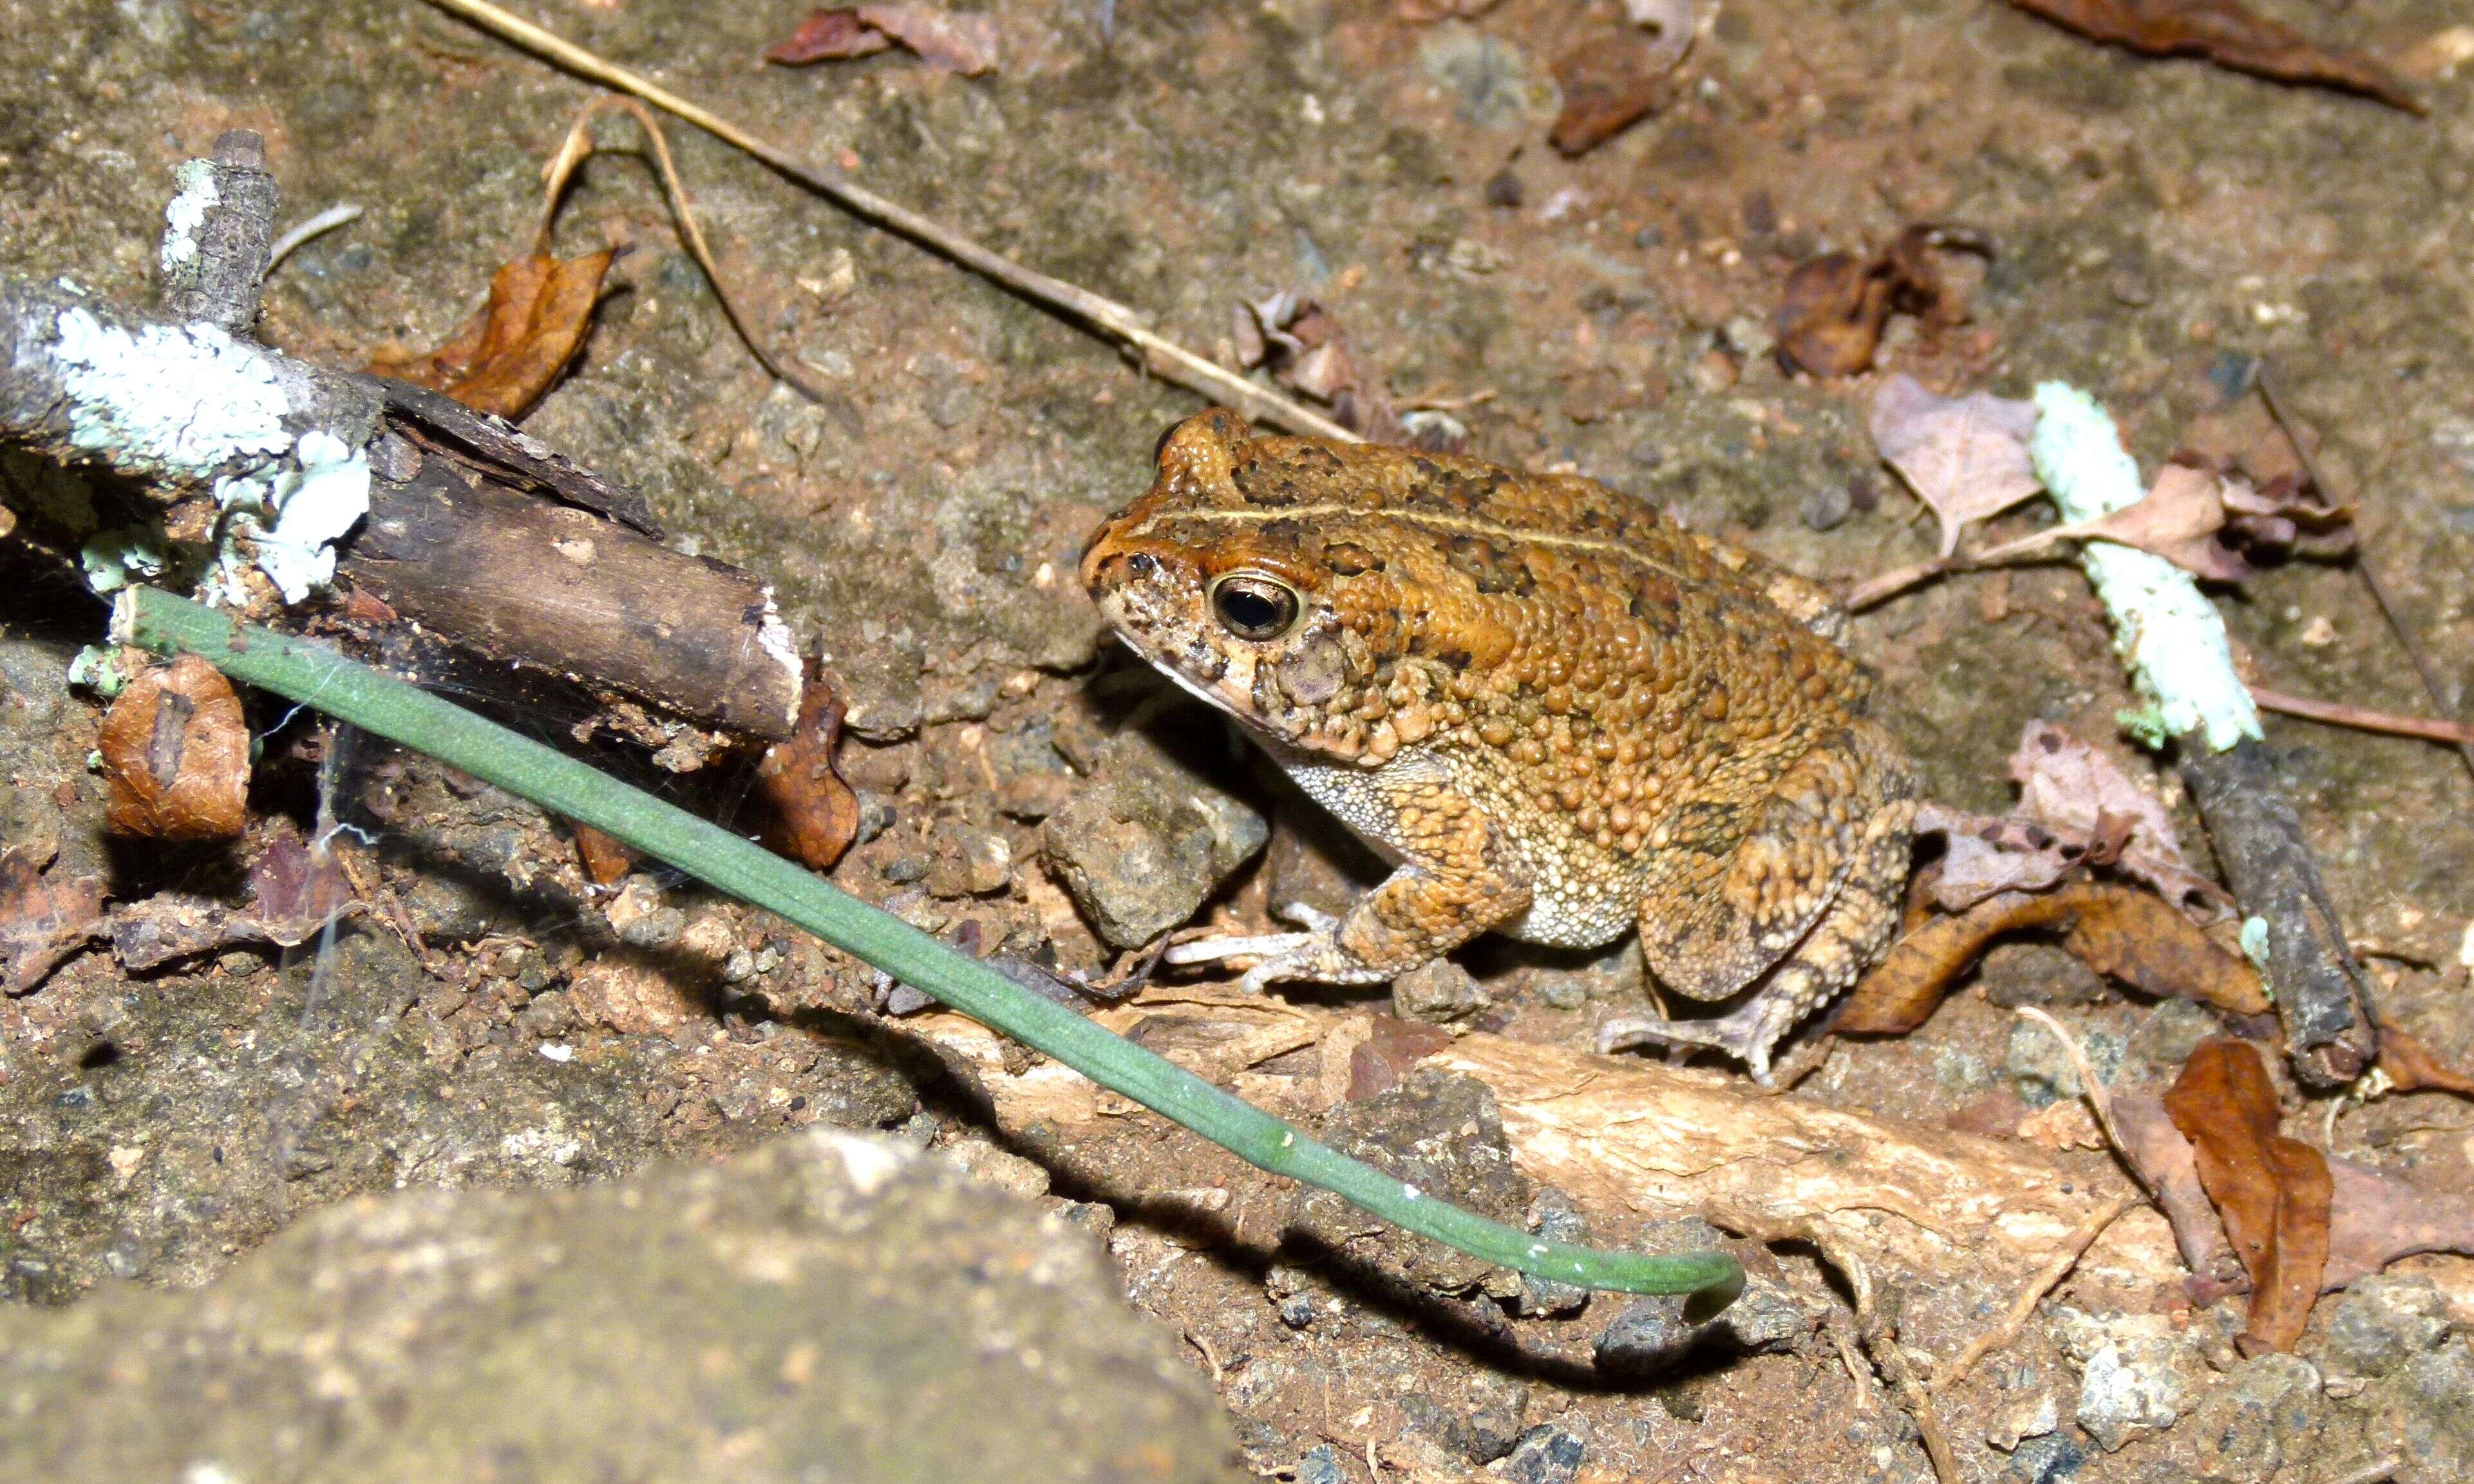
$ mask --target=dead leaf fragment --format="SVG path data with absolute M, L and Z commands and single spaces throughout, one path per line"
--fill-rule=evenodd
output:
M 181 891 L 165 891 L 117 909 L 109 919 L 113 951 L 125 970 L 143 973 L 185 958 L 240 945 L 266 944 L 291 949 L 309 942 L 334 922 L 365 911 L 335 850 L 318 850 L 289 827 L 282 827 L 250 864 L 248 903 L 236 908 L 224 901 Z
M 859 6 L 859 18 L 885 34 L 937 70 L 963 76 L 977 76 L 995 69 L 997 54 L 997 33 L 993 15 L 982 12 L 949 12 L 920 4 Z
M 1347 339 L 1337 319 L 1315 301 L 1290 290 L 1240 305 L 1233 326 L 1241 369 L 1267 368 L 1277 382 L 1331 406 L 1336 422 L 1374 443 L 1407 445 L 1414 441 L 1386 396 L 1363 377 L 1350 353 Z
M 1553 70 L 1564 103 L 1549 132 L 1549 144 L 1567 158 L 1586 154 L 1666 104 L 1672 96 L 1671 70 L 1681 58 L 1624 35 L 1598 37 L 1575 46 L 1556 60 Z
M 554 383 L 583 344 L 603 280 L 618 250 L 607 249 L 565 260 L 538 253 L 508 262 L 494 275 L 486 306 L 463 326 L 449 343 L 426 353 L 392 349 L 373 356 L 370 372 L 437 390 L 471 408 L 513 421 L 522 416 Z
M 2226 522 L 2226 505 L 2221 492 L 2224 481 L 2213 472 L 2176 464 L 2164 465 L 2147 494 L 2133 503 L 2087 524 L 2087 533 L 2159 555 L 2196 576 L 2223 582 L 2241 582 L 2253 573 L 2242 556 L 2217 540 Z
M 2383 1016 L 2379 1017 L 2378 1068 L 2398 1091 L 2436 1090 L 2474 1098 L 2474 1076 L 2447 1064 L 2424 1043 Z
M 2093 39 L 2118 44 L 2148 56 L 2198 56 L 2227 68 L 2284 82 L 2323 86 L 2363 94 L 2419 116 L 2428 110 L 2386 63 L 2365 53 L 2316 44 L 2296 31 L 2257 14 L 2233 0 L 2010 0 L 2013 5 Z
M 2140 787 L 2105 755 L 2056 726 L 2039 719 L 2028 722 L 2009 762 L 2010 773 L 2021 789 L 2019 814 L 2052 830 L 2093 841 L 2105 836 L 2111 819 L 2120 843 L 2109 858 L 2094 862 L 2148 884 L 2179 907 L 2202 906 L 2219 915 L 2230 902 L 2222 888 L 2189 866 L 2164 804 Z
M 61 963 L 101 934 L 102 905 L 106 884 L 103 877 L 46 872 L 56 849 L 47 842 L 13 844 L 0 851 L 0 992 L 13 997 L 33 991 Z
M 1778 355 L 1784 369 L 1825 377 L 1853 375 L 1870 367 L 1890 313 L 1922 314 L 1929 325 L 1945 328 L 1965 320 L 1964 301 L 1949 289 L 1931 254 L 1936 246 L 1989 252 L 1989 241 L 1978 234 L 1919 224 L 1908 228 L 1888 247 L 1868 257 L 1850 252 L 1829 253 L 1801 264 L 1788 278 L 1774 323 Z
M 764 51 L 764 60 L 787 65 L 803 65 L 822 61 L 860 58 L 885 50 L 893 44 L 889 36 L 861 20 L 856 8 L 820 8 L 811 12 L 790 36 Z
M 1858 985 L 1831 1028 L 1850 1034 L 1903 1034 L 1923 1024 L 1953 985 L 1995 938 L 2012 932 L 2053 928 L 2063 932 L 2062 946 L 2095 970 L 2152 996 L 2179 996 L 2240 1013 L 2259 1013 L 2270 1007 L 2256 971 L 2247 961 L 2219 946 L 2186 917 L 2145 890 L 2111 884 L 2078 883 L 2048 893 L 2003 892 L 1958 915 L 1935 918 L 1902 937 Z
M 834 761 L 846 707 L 832 686 L 811 672 L 791 738 L 769 746 L 758 766 L 759 785 L 774 810 L 774 821 L 764 836 L 767 846 L 817 871 L 829 870 L 849 847 L 861 825 L 857 794 L 835 771 Z
M 2027 445 L 2038 416 L 2032 403 L 1998 398 L 1981 391 L 1957 399 L 1937 396 L 1904 373 L 1887 381 L 1876 396 L 1869 422 L 1880 455 L 1901 474 L 1940 520 L 1943 557 L 1954 552 L 1961 529 L 2032 496 L 2042 488 L 2029 460 Z
M 2277 1094 L 2256 1049 L 2239 1040 L 2217 1036 L 2198 1045 L 2163 1101 L 2172 1124 L 2193 1145 L 2198 1176 L 2253 1286 L 2247 1327 L 2237 1343 L 2248 1353 L 2290 1350 L 2303 1332 L 2329 1256 L 2332 1181 L 2327 1160 L 2316 1148 L 2279 1134 Z
M 184 655 L 171 666 L 148 670 L 129 683 L 108 711 L 100 728 L 99 744 L 108 789 L 107 828 L 115 835 L 172 840 L 229 839 L 240 835 L 246 820 L 250 736 L 239 699 L 223 674 L 196 655 Z
M 588 879 L 595 886 L 613 886 L 625 878 L 633 869 L 638 858 L 636 852 L 619 840 L 589 825 L 570 820 L 580 862 Z

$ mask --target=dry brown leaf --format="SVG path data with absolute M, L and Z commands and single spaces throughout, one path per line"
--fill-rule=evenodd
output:
M 2139 500 L 2088 524 L 2087 533 L 2159 555 L 2195 575 L 2218 581 L 2240 582 L 2252 575 L 2252 567 L 2217 538 L 2226 524 L 2227 511 L 2222 490 L 2224 482 L 2215 472 L 2171 463 L 2161 469 L 2148 493 Z
M 2382 1015 L 2378 1020 L 2379 1039 L 2377 1065 L 2398 1091 L 2436 1090 L 2474 1098 L 2474 1077 L 2444 1062 L 2429 1047 Z
M 858 18 L 886 35 L 937 70 L 963 76 L 978 76 L 995 69 L 999 40 L 994 16 L 988 13 L 945 12 L 926 5 L 899 4 L 895 5 L 863 5 L 857 8 Z
M 830 870 L 857 837 L 861 814 L 855 792 L 833 766 L 846 707 L 832 686 L 812 671 L 804 689 L 799 715 L 790 738 L 768 747 L 758 766 L 758 784 L 772 806 L 774 817 L 764 836 L 767 846 L 817 871 Z
M 1941 555 L 1953 553 L 1962 528 L 2032 496 L 2042 488 L 2029 460 L 2027 445 L 2038 416 L 2032 403 L 2001 399 L 1980 391 L 1959 399 L 1939 397 L 1904 373 L 1886 382 L 1876 396 L 1869 422 L 1880 456 L 1899 472 L 1941 521 Z
M 251 864 L 249 876 L 252 895 L 245 916 L 252 929 L 266 940 L 285 948 L 301 946 L 336 920 L 361 908 L 349 877 L 333 850 L 314 848 L 294 830 L 282 827 Z
M 788 65 L 803 65 L 821 61 L 861 58 L 890 48 L 892 39 L 861 19 L 854 8 L 820 8 L 811 12 L 789 37 L 764 52 L 766 61 Z
M 2094 969 L 2152 996 L 2181 996 L 2241 1013 L 2261 1013 L 2269 1004 L 2253 966 L 2218 945 L 2182 914 L 2145 891 L 2118 885 L 2080 883 L 2045 893 L 2004 892 L 1956 916 L 1935 918 L 1901 938 L 1858 985 L 1831 1028 L 1852 1034 L 1902 1034 L 1918 1028 L 1994 938 L 2018 930 L 2059 929 L 2063 947 Z
M 1847 252 L 1827 254 L 1801 264 L 1788 278 L 1774 323 L 1779 357 L 1785 369 L 1825 377 L 1853 375 L 1870 367 L 1889 315 L 1894 311 L 1919 314 L 1937 327 L 1959 323 L 1965 318 L 1964 303 L 1948 289 L 1930 250 L 1943 245 L 1988 252 L 1989 244 L 1983 236 L 1920 224 L 1906 229 L 1888 248 L 1869 257 Z
M 1671 73 L 1675 61 L 1627 36 L 1610 36 L 1578 44 L 1556 60 L 1553 70 L 1564 103 L 1549 132 L 1549 144 L 1567 158 L 1585 155 L 1667 103 L 1672 94 Z
M 448 344 L 426 353 L 389 349 L 373 357 L 370 372 L 438 390 L 467 406 L 512 421 L 521 417 L 550 388 L 583 344 L 603 280 L 618 250 L 608 249 L 564 260 L 537 253 L 505 264 L 494 276 L 487 304 Z
M 1399 445 L 1413 441 L 1388 399 L 1362 376 L 1349 353 L 1346 336 L 1336 318 L 1311 298 L 1284 290 L 1261 301 L 1245 304 L 1236 311 L 1235 335 L 1241 369 L 1266 368 L 1282 384 L 1332 406 L 1335 421 L 1371 442 Z
M 570 820 L 581 864 L 588 879 L 596 886 L 613 886 L 623 880 L 633 869 L 638 860 L 637 853 L 621 841 L 589 825 Z
M 0 993 L 17 997 L 35 989 L 62 961 L 100 935 L 105 878 L 46 871 L 57 848 L 47 842 L 12 844 L 0 852 Z
M 2328 1261 L 2333 1183 L 2327 1161 L 2317 1149 L 2278 1133 L 2279 1110 L 2276 1091 L 2257 1050 L 2241 1040 L 2217 1036 L 2198 1045 L 2162 1102 L 2173 1125 L 2193 1146 L 2198 1176 L 2254 1288 L 2245 1331 L 2237 1340 L 2245 1352 L 2290 1351 L 2306 1325 Z
M 2419 116 L 2427 109 L 2385 62 L 2362 52 L 2319 45 L 2288 27 L 2255 13 L 2234 0 L 2012 0 L 2012 4 L 2096 40 L 2116 43 L 2147 56 L 2199 56 L 2228 68 L 2285 82 L 2326 86 L 2363 94 Z
M 1363 1101 L 1395 1087 L 1419 1060 L 1452 1045 L 1452 1034 L 1430 1025 L 1380 1014 L 1372 1016 L 1367 1038 L 1351 1050 L 1346 1098 L 1352 1102 Z
M 366 910 L 335 854 L 311 847 L 294 829 L 282 826 L 250 864 L 248 903 L 237 909 L 214 899 L 170 890 L 120 908 L 111 915 L 110 932 L 114 953 L 126 970 L 142 973 L 179 960 L 237 945 L 271 944 L 284 948 L 301 947 L 341 918 Z
M 2074 852 L 2050 830 L 2016 815 L 1986 819 L 1968 829 L 1959 820 L 1932 821 L 1919 815 L 1918 833 L 1931 833 L 1930 824 L 1945 823 L 1946 852 L 1931 881 L 1933 902 L 1946 912 L 1960 912 L 2001 891 L 2046 891 L 2082 862 L 2084 851 Z
M 2220 912 L 2228 900 L 2222 888 L 2188 865 L 2165 805 L 2137 785 L 2101 752 L 2048 722 L 2031 719 L 2008 764 L 2013 779 L 2022 787 L 2019 814 L 2059 833 L 2093 841 L 2102 836 L 2107 818 L 2131 824 L 2126 840 L 2106 865 L 2148 884 L 2176 905 L 2187 908 L 2195 901 Z
M 115 835 L 172 840 L 229 839 L 240 835 L 246 820 L 250 734 L 238 697 L 221 672 L 196 655 L 184 655 L 169 667 L 150 669 L 130 682 L 108 711 L 100 728 L 99 748 L 108 789 L 106 826 Z

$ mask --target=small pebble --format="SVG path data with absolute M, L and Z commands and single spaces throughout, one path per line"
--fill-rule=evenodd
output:
M 1854 507 L 1850 491 L 1842 484 L 1826 484 L 1806 495 L 1800 508 L 1800 516 L 1806 525 L 1816 532 L 1825 532 L 1834 528 L 1848 518 Z
M 1485 198 L 1489 206 L 1503 208 L 1516 208 L 1523 204 L 1525 197 L 1524 185 L 1519 177 L 1510 166 L 1506 166 L 1490 179 L 1485 189 Z

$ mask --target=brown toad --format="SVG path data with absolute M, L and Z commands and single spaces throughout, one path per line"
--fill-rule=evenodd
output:
M 1601 1030 L 1601 1049 L 1651 1040 L 1720 1047 L 1766 1080 L 1772 1047 L 1797 1021 L 1851 985 L 1894 931 L 1914 810 L 1908 762 L 1865 710 L 1866 673 L 1816 627 L 1839 617 L 1819 590 L 1760 559 L 1678 527 L 1648 505 L 1582 477 L 1515 474 L 1472 459 L 1251 433 L 1238 414 L 1215 408 L 1177 426 L 1162 443 L 1154 486 L 1094 534 L 1080 574 L 1128 645 L 1193 693 L 1237 718 L 1297 782 L 1397 867 L 1338 919 L 1290 909 L 1306 931 L 1183 943 L 1171 961 L 1254 960 L 1243 982 L 1384 983 L 1491 929 L 1536 943 L 1605 945 L 1637 924 L 1648 962 L 1661 984 L 1704 1002 L 1753 991 L 1742 1007 L 1714 1021 L 1622 1020 Z

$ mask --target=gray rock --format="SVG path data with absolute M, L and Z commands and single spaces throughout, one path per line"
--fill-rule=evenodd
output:
M 1704 1345 L 1721 1352 L 1743 1353 L 1789 1350 L 1811 1332 L 1816 1321 L 1787 1289 L 1769 1277 L 1751 1274 L 1744 1294 L 1716 1319 L 1697 1326 L 1685 1322 L 1683 1296 L 1656 1296 L 1636 1300 L 1596 1338 L 1594 1361 L 1602 1371 L 1637 1380 L 1670 1371 Z M 1664 1255 L 1722 1248 L 1725 1236 L 1698 1217 L 1651 1223 L 1636 1245 L 1641 1252 Z
M 1337 1449 L 1328 1442 L 1308 1449 L 1298 1460 L 1296 1471 L 1297 1484 L 1346 1484 L 1346 1475 L 1340 1461 Z
M 1121 948 L 1136 947 L 1184 921 L 1266 842 L 1269 831 L 1261 816 L 1169 754 L 1141 730 L 1128 729 L 1111 738 L 1100 750 L 1094 776 L 1042 826 L 1045 860 L 1104 938 Z
M 2358 1280 L 2325 1307 L 2325 1329 L 2318 1354 L 2332 1373 L 2346 1376 L 2378 1377 L 2392 1374 L 2418 1355 L 2439 1346 L 2450 1332 L 2444 1299 L 2427 1277 L 2375 1275 Z
M 1471 1384 L 1471 1394 L 1465 1416 L 1469 1441 L 1468 1458 L 1474 1463 L 1487 1464 L 1508 1455 L 1517 1444 L 1523 1432 L 1529 1402 L 1528 1388 L 1508 1377 L 1482 1373 Z
M 1013 858 L 1010 844 L 1003 835 L 950 818 L 938 822 L 930 833 L 931 855 L 923 881 L 931 895 L 949 899 L 1002 891 L 1011 881 Z
M 1832 529 L 1847 520 L 1854 510 L 1853 499 L 1845 483 L 1831 482 L 1819 486 L 1807 493 L 1799 509 L 1800 518 L 1808 528 L 1818 532 L 1825 532 Z
M 1393 981 L 1393 1010 L 1400 1019 L 1436 1024 L 1447 1024 L 1467 1019 L 1490 1008 L 1491 998 L 1467 969 L 1447 959 L 1437 959 Z
M 2354 1403 L 2367 1414 L 2366 1440 L 2370 1452 L 2399 1458 L 2398 1484 L 2457 1484 L 2474 1476 L 2474 1350 L 2461 1335 L 2413 1356 L 2392 1374 L 2372 1383 Z
M 1046 1479 L 1118 1479 L 1138 1456 L 1144 1478 L 1238 1481 L 1232 1438 L 1208 1390 L 1156 1328 L 1128 1310 L 1096 1244 L 1032 1206 L 885 1139 L 819 1131 L 780 1140 L 730 1164 L 661 1167 L 625 1182 L 516 1197 L 432 1188 L 334 1206 L 301 1221 L 205 1290 L 164 1291 L 109 1285 L 64 1311 L 0 1307 L 0 1387 L 13 1412 L 0 1442 L 0 1476 L 61 1481 L 179 1478 L 378 1480 L 498 1477 L 536 1480 L 806 1478 L 949 1481 L 1018 1477 L 1025 1459 Z
M 2241 1363 L 2173 1431 L 2174 1440 L 2189 1448 L 2192 1476 L 2215 1484 L 2267 1484 L 2281 1469 L 2304 1467 L 2315 1458 L 2316 1439 L 2323 1429 L 2320 1374 L 2309 1363 L 2290 1354 L 2270 1353 Z
M 2075 1416 L 2079 1425 L 2108 1451 L 2117 1450 L 2140 1433 L 2171 1427 L 2192 1405 L 2204 1369 L 2194 1341 L 2160 1315 L 2137 1314 L 2091 1315 L 2064 1307 L 2058 1314 L 2063 1348 L 2081 1368 L 2081 1384 Z
M 1426 76 L 1456 93 L 1456 115 L 1462 122 L 1492 130 L 1512 130 L 1542 125 L 1561 109 L 1561 90 L 1517 45 L 1460 22 L 1447 21 L 1429 30 L 1419 45 L 1419 66 Z
M 2057 1037 L 2044 1027 L 2023 1019 L 2013 1024 L 2001 1071 L 2015 1082 L 2020 1098 L 2031 1107 L 2040 1108 L 2061 1099 L 2080 1096 L 2083 1090 L 2075 1066 Z M 2081 1043 L 2098 1077 L 2109 1084 L 2118 1078 L 2124 1053 L 2124 1040 L 2098 1030 L 2085 1034 Z
M 2011 1458 L 2001 1477 L 2012 1484 L 2059 1484 L 2076 1474 L 2087 1459 L 2085 1451 L 2066 1436 L 2056 1433 L 2033 1438 L 2022 1443 Z
M 1472 1078 L 1420 1067 L 1389 1091 L 1334 1109 L 1323 1131 L 1327 1142 L 1428 1193 L 1492 1219 L 1518 1225 L 1532 1196 L 1531 1182 L 1514 1166 L 1492 1089 Z M 1304 1190 L 1298 1199 L 1291 1230 L 1439 1292 L 1462 1292 L 1487 1279 L 1492 1265 L 1379 1222 L 1328 1191 Z
M 2213 1011 L 2192 1001 L 2176 997 L 2160 1001 L 2128 1036 L 2126 1055 L 2155 1073 L 2170 1077 L 2184 1065 L 2200 1041 L 2222 1033 L 2222 1025 Z
M 1504 1461 L 1504 1476 L 1515 1484 L 1568 1484 L 1577 1476 L 1587 1447 L 1585 1436 L 1558 1424 L 1543 1424 L 1525 1433 Z

